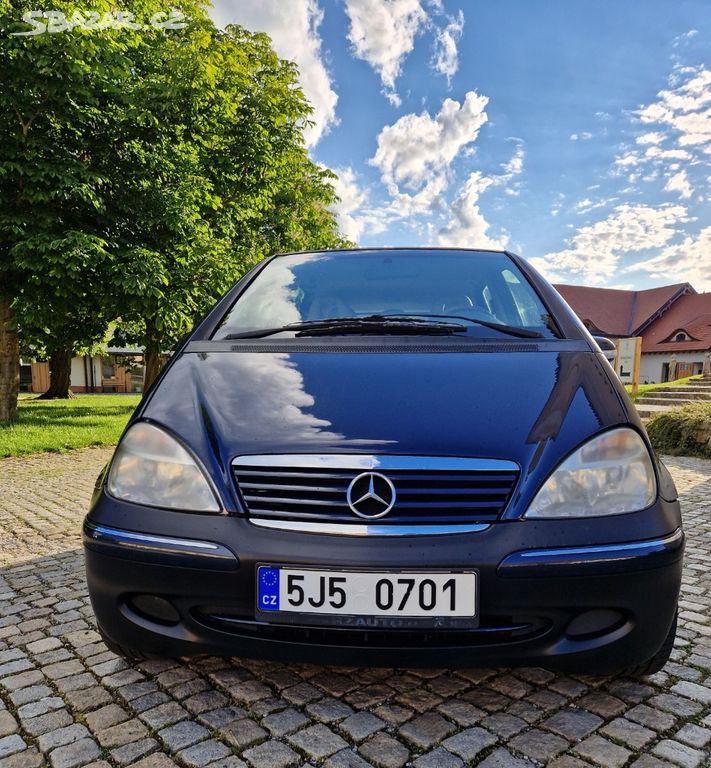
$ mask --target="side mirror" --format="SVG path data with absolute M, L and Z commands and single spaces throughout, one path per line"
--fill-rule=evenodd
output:
M 616 350 L 616 346 L 614 342 L 610 339 L 606 337 L 598 336 L 593 336 L 594 341 L 597 343 L 603 353 L 612 352 L 614 353 Z
M 616 345 L 612 340 L 606 337 L 598 336 L 593 336 L 594 341 L 596 342 L 604 356 L 610 364 L 614 366 L 616 351 Z

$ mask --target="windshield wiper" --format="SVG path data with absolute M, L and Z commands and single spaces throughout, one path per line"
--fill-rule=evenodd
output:
M 438 318 L 457 320 L 461 320 L 516 337 L 527 338 L 541 338 L 544 336 L 539 332 L 527 328 L 505 324 L 458 315 L 423 313 L 404 314 L 388 313 L 388 314 L 378 316 L 387 319 L 397 319 Z
M 466 326 L 459 323 L 437 322 L 413 316 L 392 317 L 381 315 L 372 315 L 363 317 L 333 318 L 293 323 L 278 327 L 231 333 L 220 338 L 224 340 L 260 338 L 283 332 L 294 332 L 296 336 L 312 336 L 368 333 L 373 334 L 396 334 L 443 335 L 466 332 Z

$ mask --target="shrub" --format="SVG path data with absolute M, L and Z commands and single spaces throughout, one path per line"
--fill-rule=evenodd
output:
M 651 418 L 647 424 L 647 431 L 654 448 L 661 453 L 676 455 L 682 454 L 711 458 L 711 401 L 694 403 L 677 409 L 659 413 Z

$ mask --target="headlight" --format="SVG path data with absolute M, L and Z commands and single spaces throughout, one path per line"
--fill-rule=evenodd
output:
M 107 486 L 109 493 L 119 499 L 146 505 L 187 511 L 220 512 L 220 506 L 203 471 L 189 452 L 173 437 L 161 429 L 148 423 L 138 422 L 129 429 L 119 444 L 111 465 Z
M 641 510 L 652 504 L 657 494 L 656 479 L 648 449 L 639 434 L 628 428 L 619 428 L 595 437 L 573 453 L 553 472 L 537 495 L 526 513 L 526 518 L 565 518 L 615 515 Z

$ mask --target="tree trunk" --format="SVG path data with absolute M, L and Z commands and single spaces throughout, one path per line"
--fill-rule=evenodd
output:
M 17 417 L 17 400 L 19 388 L 19 347 L 18 338 L 11 324 L 12 318 L 11 303 L 9 297 L 0 297 L 0 423 L 14 421 Z
M 150 345 L 146 347 L 145 354 L 144 385 L 144 393 L 157 377 L 163 366 L 163 360 L 159 348 Z
M 50 358 L 50 380 L 48 390 L 39 397 L 42 399 L 68 399 L 76 397 L 70 390 L 72 349 L 60 349 L 52 351 Z

